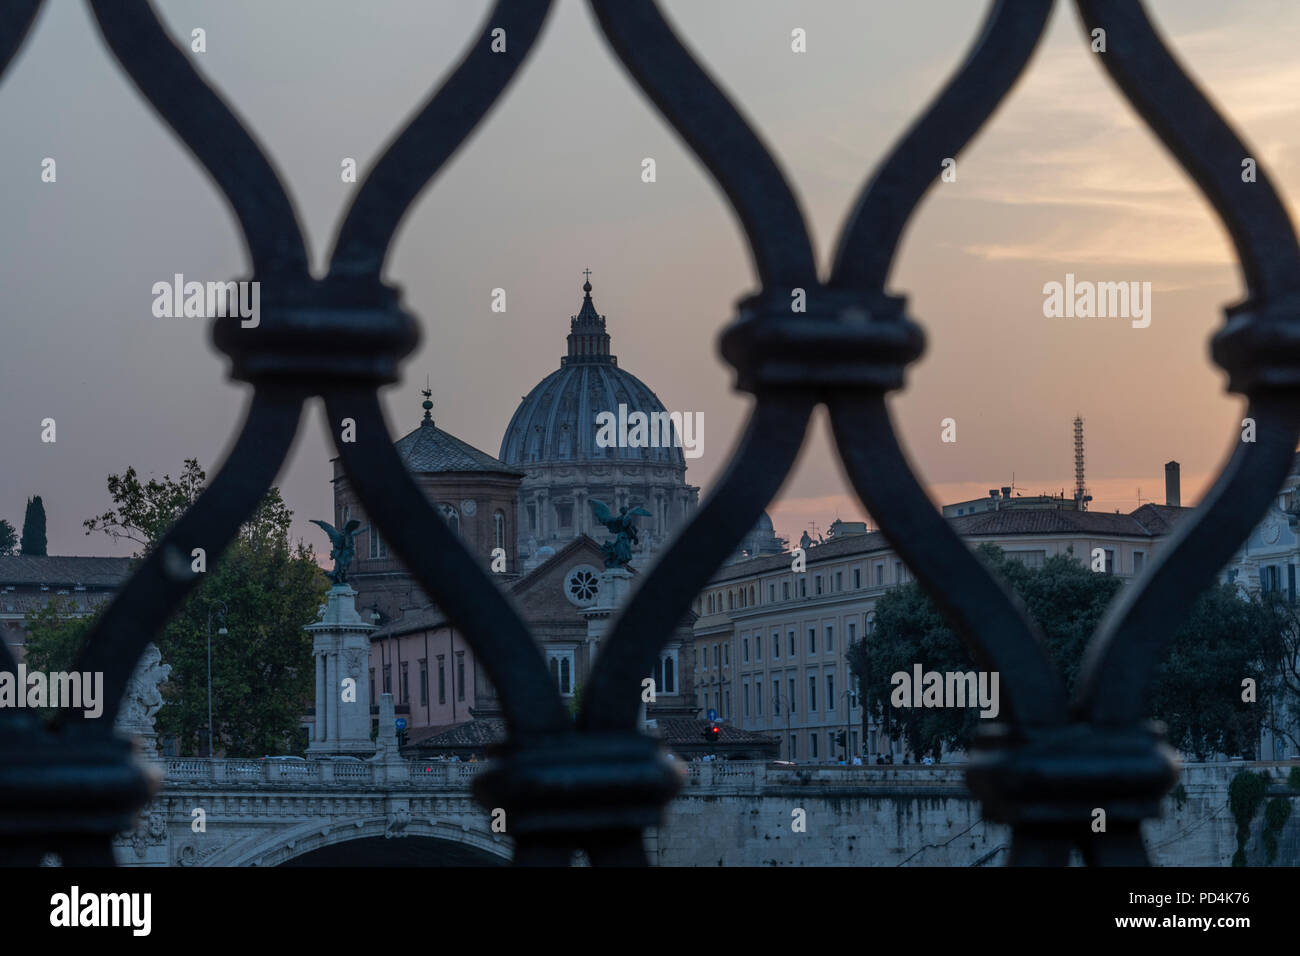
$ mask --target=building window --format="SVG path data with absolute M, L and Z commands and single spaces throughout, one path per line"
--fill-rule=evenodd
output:
M 551 675 L 556 684 L 559 693 L 563 696 L 572 696 L 573 690 L 573 651 L 553 651 L 548 654 L 549 664 Z
M 721 647 L 718 643 L 713 646 L 713 656 L 715 669 L 721 669 Z
M 535 503 L 531 502 L 526 505 L 527 520 L 530 532 L 536 532 L 537 528 L 537 507 Z
M 409 704 L 409 687 L 408 662 L 401 662 L 399 665 L 400 673 L 401 703 L 405 704 Z
M 836 701 L 834 689 L 834 672 L 826 674 L 827 707 L 828 711 L 833 711 L 836 705 Z
M 783 600 L 790 600 L 790 584 L 787 580 L 782 583 L 782 590 Z
M 823 592 L 822 581 L 822 576 L 819 574 L 815 576 L 815 593 L 820 596 Z
M 756 590 L 755 586 L 751 585 L 749 589 L 749 605 L 751 606 L 757 603 Z
M 818 733 L 812 733 L 809 735 L 810 743 L 810 759 L 818 759 Z
M 506 534 L 506 521 L 504 513 L 498 510 L 494 514 L 493 518 L 494 524 L 494 547 L 505 550 Z
M 742 715 L 745 719 L 749 717 L 749 686 L 747 683 L 742 686 Z
M 842 571 L 837 571 L 835 574 L 835 591 L 843 591 L 843 575 Z
M 375 685 L 375 672 L 374 668 L 369 668 L 369 695 L 371 702 L 376 702 Z
M 419 675 L 420 687 L 420 706 L 428 706 L 428 674 L 427 659 L 420 659 L 419 663 L 420 667 Z
M 730 667 L 729 654 L 729 642 L 722 645 L 723 649 L 723 665 Z
M 465 680 L 464 651 L 456 653 L 456 677 L 457 701 L 465 701 Z
M 747 637 L 742 639 L 742 663 L 749 663 L 749 640 Z
M 385 558 L 387 554 L 386 544 L 382 539 L 377 528 L 372 523 L 368 532 L 369 546 L 369 557 L 373 559 Z
M 853 644 L 856 638 L 856 621 L 848 621 L 847 626 L 848 630 L 847 635 L 847 639 L 850 646 Z
M 728 591 L 728 611 L 735 609 L 735 591 Z
M 769 602 L 775 602 L 776 598 L 776 588 L 775 583 L 769 583 Z
M 714 612 L 714 596 L 710 593 L 708 600 L 708 612 L 711 616 Z
M 833 625 L 827 625 L 825 629 L 825 653 L 833 653 L 834 649 L 834 642 Z
M 460 519 L 459 514 L 454 506 L 445 502 L 437 504 L 437 509 L 448 525 L 453 534 L 459 536 L 460 530 Z
M 862 581 L 861 568 L 856 566 L 853 570 L 853 585 L 854 589 L 860 589 L 862 585 Z
M 883 563 L 877 563 L 875 566 L 875 584 L 878 588 L 883 586 L 884 572 L 884 567 Z
M 1115 551 L 1112 549 L 1105 549 L 1105 573 L 1110 574 L 1115 574 Z
M 789 706 L 791 715 L 797 713 L 797 703 L 796 690 L 797 684 L 796 677 L 789 677 Z
M 1134 575 L 1140 574 L 1144 566 L 1144 552 L 1140 551 L 1135 551 L 1133 554 L 1133 571 Z
M 555 508 L 557 523 L 557 527 L 564 528 L 568 528 L 572 526 L 573 514 L 573 505 L 570 503 L 556 503 Z
M 392 693 L 391 669 L 391 664 L 385 664 L 383 667 L 383 692 L 390 694 Z
M 439 705 L 446 705 L 446 669 L 444 655 L 438 655 L 438 699 Z
M 808 681 L 809 683 L 808 712 L 811 714 L 817 710 L 816 685 L 816 679 L 815 675 L 809 675 Z
M 773 633 L 773 647 L 772 660 L 779 660 L 780 656 L 780 648 L 779 633 Z
M 754 651 L 754 656 L 756 661 L 761 661 L 762 657 L 762 635 L 756 632 L 754 635 L 754 643 L 753 647 Z
M 722 713 L 724 718 L 730 719 L 732 715 L 730 708 L 730 691 L 727 690 L 723 692 L 724 694 L 724 704 Z
M 894 561 L 895 584 L 901 584 L 903 581 L 903 566 L 901 561 Z
M 674 650 L 664 653 L 661 658 L 657 683 L 661 694 L 676 694 L 675 677 L 677 669 L 677 652 Z
M 800 579 L 799 583 L 800 585 L 800 598 L 807 598 L 807 588 L 806 586 L 807 582 L 806 577 Z
M 761 680 L 756 680 L 755 685 L 755 704 L 756 716 L 761 717 L 763 713 L 762 689 L 763 685 Z
M 788 633 L 789 651 L 789 657 L 793 660 L 797 654 L 795 632 L 792 628 Z
M 810 627 L 808 631 L 809 647 L 808 654 L 813 656 L 816 652 L 816 632 L 815 627 Z
M 793 761 L 793 760 L 797 759 L 797 735 L 790 735 L 789 746 L 790 750 L 789 759 Z

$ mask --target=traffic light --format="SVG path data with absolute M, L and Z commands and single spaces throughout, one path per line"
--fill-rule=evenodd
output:
M 711 745 L 715 745 L 720 737 L 720 726 L 715 722 L 709 722 L 704 731 L 704 736 Z
M 846 740 L 846 731 L 839 731 L 835 738 L 835 745 L 841 747 L 845 746 Z

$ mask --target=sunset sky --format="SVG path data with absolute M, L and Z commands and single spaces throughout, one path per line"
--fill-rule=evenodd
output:
M 1227 235 L 1205 201 L 1123 100 L 1086 46 L 1072 5 L 1059 5 L 1025 77 L 958 163 L 957 182 L 935 184 L 908 229 L 889 284 L 928 333 L 928 348 L 891 404 L 902 440 L 937 504 L 1013 483 L 1027 495 L 1073 486 L 1072 418 L 1084 416 L 1093 510 L 1132 510 L 1138 500 L 1163 500 L 1163 463 L 1181 461 L 1184 504 L 1197 502 L 1237 436 L 1244 405 L 1208 358 L 1208 339 L 1244 288 Z M 712 181 L 618 65 L 584 4 L 561 0 L 535 53 L 496 110 L 410 210 L 386 269 L 422 325 L 423 342 L 404 367 L 405 381 L 383 393 L 394 440 L 417 426 L 427 374 L 439 426 L 495 456 L 518 400 L 557 365 L 587 266 L 597 309 L 607 316 L 614 354 L 673 410 L 704 413 L 704 455 L 688 462 L 687 480 L 709 492 L 751 407 L 717 354 L 717 336 L 757 281 L 733 214 Z M 1 271 L 7 315 L 0 367 L 6 398 L 0 405 L 0 516 L 21 528 L 25 499 L 44 496 L 51 554 L 130 554 L 131 546 L 83 534 L 81 521 L 110 507 L 104 479 L 133 465 L 143 476 L 175 473 L 193 456 L 212 473 L 239 427 L 251 388 L 226 381 L 225 359 L 211 348 L 207 320 L 153 318 L 151 285 L 176 273 L 205 281 L 246 276 L 249 266 L 232 214 L 201 168 L 146 105 L 104 46 L 84 4 L 51 1 L 0 86 Z M 809 218 L 824 270 L 850 202 L 876 164 L 958 63 L 984 16 L 983 3 L 670 0 L 663 5 L 676 28 L 774 149 Z M 488 2 L 229 0 L 157 3 L 178 41 L 203 26 L 209 50 L 193 56 L 266 146 L 296 204 L 318 268 L 356 186 L 340 182 L 340 160 L 353 156 L 364 173 L 388 138 L 460 55 Z M 1164 0 L 1149 9 L 1177 56 L 1231 119 L 1285 196 L 1300 195 L 1300 4 Z M 796 469 L 770 510 L 780 535 L 864 516 L 837 462 L 821 411 Z M 317 402 L 278 482 L 295 516 L 295 534 L 329 552 L 311 518 L 332 515 L 328 437 Z M 1135 330 L 1128 320 L 1044 318 L 1042 287 L 1072 272 L 1078 280 L 1151 282 L 1151 327 Z M 58 183 L 40 182 L 42 158 L 57 159 Z M 958 442 L 940 442 L 940 420 L 956 418 Z M 57 419 L 57 443 L 40 442 L 40 420 Z M 807 54 L 790 52 L 793 28 L 807 30 Z M 640 181 L 642 158 L 656 158 L 657 183 Z M 508 312 L 490 311 L 493 288 L 507 289 Z

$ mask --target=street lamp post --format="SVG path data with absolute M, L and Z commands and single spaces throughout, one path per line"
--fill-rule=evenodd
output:
M 786 709 L 787 719 L 787 743 L 791 736 L 791 712 L 793 708 L 789 705 L 790 703 L 789 698 L 782 694 L 778 681 L 774 682 L 777 688 L 774 694 L 773 702 L 779 710 L 782 698 L 785 697 L 787 705 Z M 793 760 L 793 753 L 790 755 Z
M 208 719 L 208 743 L 209 747 L 208 758 L 212 759 L 214 755 L 213 746 L 212 690 L 211 685 L 211 628 L 213 608 L 209 608 L 207 618 L 207 697 Z M 228 632 L 224 624 L 228 610 L 225 602 L 218 602 L 220 607 L 218 636 L 226 636 Z

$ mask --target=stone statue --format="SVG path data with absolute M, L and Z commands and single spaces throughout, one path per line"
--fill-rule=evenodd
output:
M 590 502 L 595 516 L 615 537 L 614 541 L 603 543 L 601 547 L 605 557 L 605 565 L 607 569 L 625 567 L 631 562 L 631 545 L 638 542 L 634 520 L 635 516 L 651 516 L 649 512 L 639 506 L 629 511 L 626 506 L 620 508 L 619 516 L 613 516 L 605 502 L 592 498 Z
M 335 562 L 333 571 L 326 574 L 335 586 L 345 584 L 347 579 L 347 570 L 355 556 L 354 538 L 361 533 L 360 522 L 356 519 L 350 519 L 341 531 L 323 521 L 312 519 L 312 523 L 317 524 L 327 533 L 332 545 L 330 556 Z
M 155 717 L 164 703 L 159 687 L 169 679 L 172 666 L 161 663 L 161 652 L 151 641 L 147 646 L 129 680 L 115 724 L 116 728 L 125 735 L 143 738 L 145 751 L 152 756 L 156 753 Z

